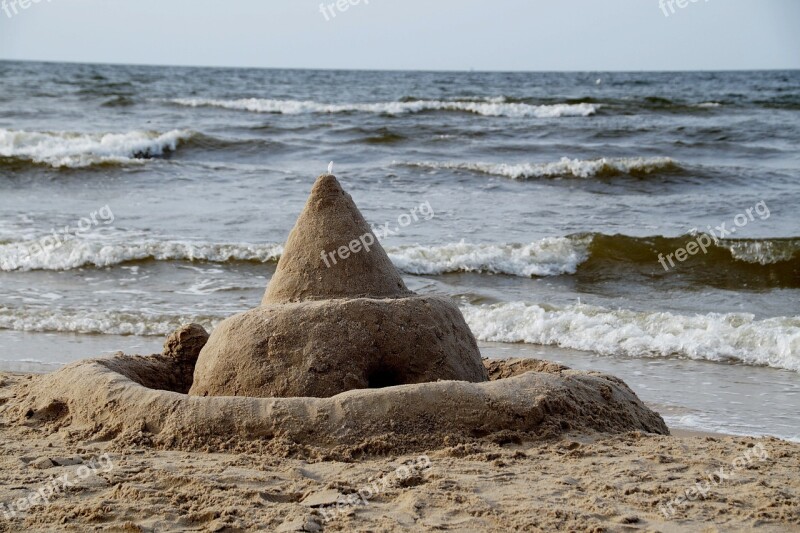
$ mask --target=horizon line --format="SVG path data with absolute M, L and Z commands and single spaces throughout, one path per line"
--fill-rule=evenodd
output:
M 391 68 L 330 68 L 314 67 L 234 66 L 187 64 L 186 65 L 89 61 L 67 61 L 32 59 L 14 59 L 0 58 L 0 62 L 60 64 L 71 65 L 121 66 L 140 67 L 214 69 L 263 70 L 331 71 L 352 72 L 397 72 L 462 73 L 585 73 L 589 72 L 604 73 L 644 73 L 733 72 L 800 71 L 800 68 L 746 68 L 724 69 L 673 69 L 661 70 L 657 69 L 619 70 L 586 69 L 582 70 L 569 69 L 557 70 L 524 70 L 450 69 L 413 69 Z

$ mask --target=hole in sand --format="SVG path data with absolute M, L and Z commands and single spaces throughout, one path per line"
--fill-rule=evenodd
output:
M 373 389 L 384 388 L 403 384 L 395 371 L 387 369 L 378 369 L 370 373 L 368 377 L 368 388 Z

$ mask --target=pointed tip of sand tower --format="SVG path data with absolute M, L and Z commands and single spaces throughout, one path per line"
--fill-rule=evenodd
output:
M 390 298 L 411 295 L 401 277 L 350 196 L 342 188 L 336 177 L 328 173 L 317 178 L 304 209 L 290 234 L 275 274 L 270 282 L 261 304 L 268 304 L 341 298 Z

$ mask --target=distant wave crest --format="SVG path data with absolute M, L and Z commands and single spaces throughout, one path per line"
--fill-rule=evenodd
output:
M 408 163 L 412 166 L 434 170 L 443 169 L 460 170 L 519 180 L 550 178 L 581 178 L 608 177 L 624 175 L 639 176 L 659 172 L 675 172 L 681 169 L 680 165 L 674 160 L 668 157 L 604 158 L 590 160 L 572 159 L 565 157 L 556 162 L 515 164 L 495 163 L 428 162 Z
M 312 101 L 265 99 L 258 98 L 238 99 L 177 98 L 169 101 L 175 104 L 192 107 L 212 107 L 261 113 L 294 114 L 307 114 L 312 113 L 327 114 L 356 112 L 398 115 L 434 111 L 445 111 L 464 112 L 491 117 L 505 117 L 520 118 L 524 117 L 547 118 L 570 117 L 585 117 L 595 114 L 599 106 L 595 104 L 583 103 L 570 104 L 564 103 L 541 105 L 507 102 L 501 99 L 492 99 L 484 101 L 438 100 L 423 100 L 388 102 L 331 104 Z

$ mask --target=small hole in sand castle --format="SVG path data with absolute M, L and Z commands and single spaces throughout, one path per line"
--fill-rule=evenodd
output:
M 375 389 L 395 386 L 401 384 L 401 380 L 398 375 L 397 372 L 391 369 L 379 369 L 371 372 L 368 377 L 368 388 Z
M 556 364 L 533 360 L 483 361 L 476 341 L 457 306 L 448 297 L 416 294 L 409 290 L 376 237 L 371 250 L 353 254 L 329 268 L 322 261 L 321 252 L 334 250 L 371 232 L 369 225 L 335 176 L 328 174 L 319 176 L 288 240 L 259 306 L 223 320 L 209 335 L 199 324 L 184 325 L 168 337 L 162 354 L 144 357 L 119 354 L 109 358 L 81 360 L 54 373 L 38 378 L 8 404 L 23 423 L 38 423 L 53 432 L 69 425 L 84 429 L 82 435 L 118 435 L 121 441 L 146 432 L 148 445 L 184 449 L 230 448 L 232 442 L 287 440 L 314 447 L 354 446 L 363 451 L 365 442 L 380 438 L 387 448 L 408 449 L 513 432 L 546 439 L 567 431 L 598 432 L 640 431 L 669 434 L 662 418 L 645 406 L 625 384 L 612 376 L 571 370 Z

